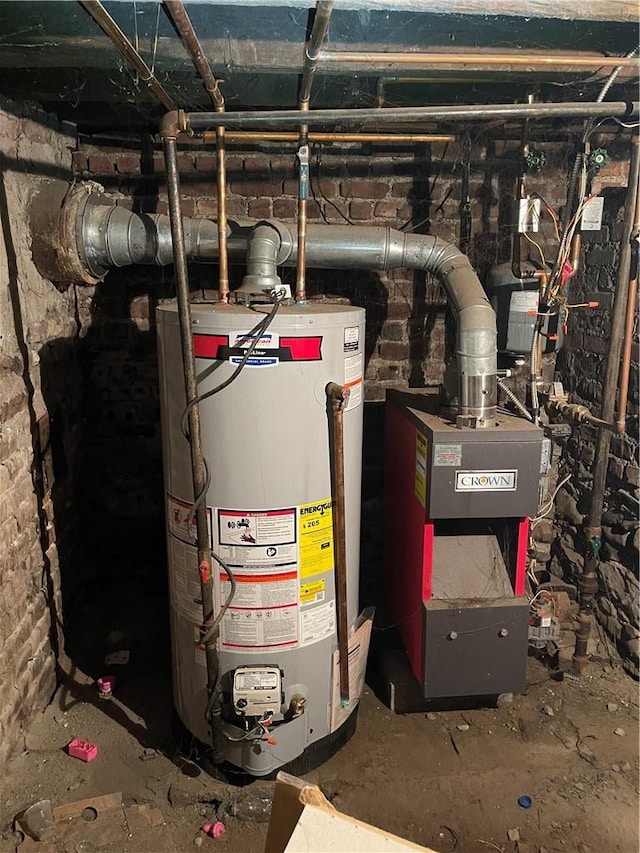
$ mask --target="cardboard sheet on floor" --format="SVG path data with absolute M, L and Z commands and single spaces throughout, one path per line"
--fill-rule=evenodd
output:
M 353 853 L 409 853 L 409 851 L 436 852 L 429 848 L 425 848 L 337 811 L 326 799 L 318 787 L 288 774 L 279 771 L 277 778 L 272 811 L 264 853 L 343 853 L 347 850 Z

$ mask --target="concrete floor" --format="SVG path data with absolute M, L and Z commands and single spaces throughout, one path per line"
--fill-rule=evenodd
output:
M 529 852 L 636 853 L 638 846 L 638 687 L 616 664 L 592 663 L 583 679 L 552 680 L 546 666 L 530 658 L 526 692 L 504 707 L 394 715 L 367 685 L 362 699 L 356 735 L 338 754 L 306 778 L 318 784 L 338 809 L 442 853 L 479 853 L 493 850 Z M 25 842 L 19 853 L 121 853 L 194 850 L 200 825 L 214 813 L 211 802 L 238 793 L 188 765 L 171 759 L 171 703 L 165 623 L 162 618 L 150 621 L 133 641 L 132 662 L 123 669 L 114 700 L 98 700 L 92 679 L 100 672 L 90 642 L 78 647 L 77 664 L 45 713 L 32 726 L 22 752 L 12 760 L 0 789 L 0 850 L 14 850 L 8 829 L 15 814 L 37 799 L 50 798 L 55 806 L 107 794 L 122 794 L 122 806 L 101 813 L 96 821 L 71 818 L 52 847 Z M 223 846 L 229 853 L 261 853 L 266 835 L 266 824 L 251 824 L 229 817 L 224 840 L 203 839 L 201 851 Z M 97 742 L 99 757 L 87 765 L 67 755 L 62 748 L 75 736 Z M 534 800 L 530 810 L 519 808 L 518 798 L 525 793 Z M 94 635 L 106 629 L 90 613 Z M 509 841 L 507 832 L 518 828 L 520 841 Z M 166 603 L 160 594 L 154 602 L 161 614 Z M 137 597 L 129 597 L 134 612 L 139 610 Z

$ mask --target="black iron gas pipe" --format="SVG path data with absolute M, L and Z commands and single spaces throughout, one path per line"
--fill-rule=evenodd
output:
M 178 111 L 172 118 L 179 130 L 204 131 L 222 124 L 229 128 L 273 126 L 278 128 L 297 127 L 301 124 L 312 126 L 333 125 L 367 127 L 377 127 L 397 123 L 413 123 L 433 121 L 484 120 L 496 118 L 511 119 L 569 117 L 632 117 L 638 115 L 640 103 L 636 102 L 582 102 L 482 105 L 458 105 L 388 108 L 372 110 L 358 109 L 334 109 L 274 111 L 246 111 L 228 112 L 223 115 L 209 112 L 185 113 Z

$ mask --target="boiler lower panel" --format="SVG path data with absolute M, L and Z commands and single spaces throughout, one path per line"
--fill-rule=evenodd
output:
M 424 697 L 430 698 L 517 693 L 524 690 L 527 655 L 529 604 L 527 600 L 509 597 L 488 602 L 458 602 L 433 600 L 424 603 L 423 615 L 424 669 Z

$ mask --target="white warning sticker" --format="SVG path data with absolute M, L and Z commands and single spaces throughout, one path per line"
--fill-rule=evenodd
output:
M 196 547 L 190 545 L 170 535 L 169 540 L 169 581 L 172 605 L 182 617 L 193 622 L 201 622 L 203 618 L 202 598 Z
M 334 635 L 336 628 L 336 620 L 335 601 L 332 600 L 322 605 L 309 609 L 303 610 L 301 614 L 301 645 L 310 645 L 326 638 Z
M 222 509 L 218 510 L 218 532 L 220 544 L 230 546 L 280 546 L 296 542 L 295 518 L 295 508 L 288 508 L 261 512 L 254 512 Z
M 344 352 L 356 352 L 359 348 L 359 326 L 353 327 L 345 327 L 344 332 Z
M 196 522 L 195 517 L 190 520 L 193 504 L 177 498 L 169 493 L 166 494 L 167 503 L 167 518 L 169 531 L 171 534 L 184 542 L 191 543 L 196 543 Z M 207 508 L 207 513 L 209 529 L 211 533 L 211 509 Z
M 364 353 L 359 353 L 355 355 L 346 357 L 344 361 L 344 383 L 349 389 L 350 393 L 345 410 L 350 410 L 362 405 L 363 399 Z
M 258 573 L 269 572 L 285 572 L 290 570 L 291 564 L 297 564 L 296 508 L 286 508 L 259 512 L 222 509 L 217 510 L 217 519 L 216 530 L 217 538 L 216 549 L 222 559 L 231 566 Z
M 241 649 L 247 653 L 260 653 L 273 648 L 294 647 L 298 645 L 298 609 L 297 605 L 253 609 L 232 607 L 226 613 L 221 626 L 221 647 L 229 649 Z
M 247 608 L 262 609 L 285 606 L 297 606 L 298 594 L 298 575 L 295 568 L 291 571 L 283 574 L 267 575 L 248 575 L 234 574 L 236 581 L 236 588 L 232 603 L 235 609 Z M 231 583 L 225 573 L 220 573 L 220 601 L 226 601 L 231 589 Z

